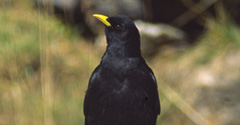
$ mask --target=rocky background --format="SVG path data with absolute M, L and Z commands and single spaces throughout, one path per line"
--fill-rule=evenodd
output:
M 119 1 L 105 0 L 0 0 L 0 124 L 44 124 L 55 125 L 64 124 L 84 124 L 83 105 L 83 100 L 90 75 L 99 62 L 106 46 L 104 31 L 104 26 L 91 16 L 95 13 L 111 16 L 122 14 L 126 15 L 134 20 L 141 34 L 141 40 L 142 53 L 150 66 L 153 70 L 157 78 L 162 109 L 162 111 L 157 124 L 178 125 L 236 125 L 240 124 L 240 91 L 240 30 L 239 26 L 240 22 L 240 0 L 171 0 L 123 0 Z

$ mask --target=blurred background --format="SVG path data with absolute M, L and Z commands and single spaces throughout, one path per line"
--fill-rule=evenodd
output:
M 111 16 L 122 14 L 126 15 L 133 19 L 140 30 L 142 53 L 149 65 L 153 70 L 157 79 L 162 111 L 156 125 L 236 125 L 240 124 L 240 35 L 240 0 L 130 0 L 26 0 L 0 0 L 0 125 L 43 125 L 84 125 L 83 100 L 91 73 L 99 63 L 106 47 L 104 32 L 104 26 L 91 15 L 95 13 Z

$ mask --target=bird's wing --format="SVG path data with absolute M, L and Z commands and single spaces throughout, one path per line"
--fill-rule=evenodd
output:
M 100 65 L 96 67 L 93 72 L 89 80 L 88 88 L 92 86 L 93 83 L 98 76 L 99 75 Z
M 97 66 L 93 72 L 90 78 L 89 82 L 87 91 L 85 97 L 84 102 L 84 107 L 83 105 L 84 109 L 84 113 L 85 117 L 87 114 L 85 113 L 87 113 L 89 108 L 88 108 L 94 100 L 94 98 L 89 98 L 87 97 L 92 96 L 88 94 L 92 94 L 88 92 L 89 89 L 91 89 L 94 83 L 95 79 L 97 79 L 97 78 L 99 74 L 99 72 L 100 66 Z
M 149 84 L 144 84 L 145 87 L 150 89 L 146 90 L 149 91 L 150 94 L 152 92 L 155 97 L 155 107 L 158 115 L 159 113 L 160 115 L 161 109 L 160 102 L 158 92 L 157 82 L 154 74 L 150 67 L 146 66 L 148 65 L 146 63 L 144 67 L 146 68 L 142 71 L 146 72 L 144 73 L 147 74 L 148 78 L 147 83 Z

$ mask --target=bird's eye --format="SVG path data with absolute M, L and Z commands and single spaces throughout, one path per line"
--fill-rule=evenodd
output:
M 115 27 L 116 29 L 120 29 L 120 25 L 116 25 Z

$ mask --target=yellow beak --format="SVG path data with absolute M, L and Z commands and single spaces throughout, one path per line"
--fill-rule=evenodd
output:
M 108 27 L 112 25 L 107 21 L 108 17 L 104 15 L 96 14 L 92 15 L 95 17 L 107 26 L 108 26 Z

